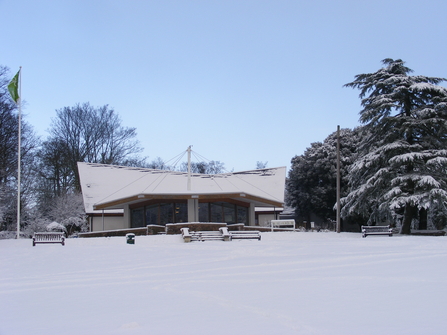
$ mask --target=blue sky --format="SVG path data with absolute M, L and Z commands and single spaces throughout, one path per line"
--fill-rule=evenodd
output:
M 22 97 L 26 100 L 25 119 L 44 140 L 56 109 L 87 102 L 95 106 L 109 105 L 120 115 L 125 126 L 137 128 L 138 139 L 149 161 L 159 157 L 167 161 L 193 145 L 193 151 L 210 160 L 220 160 L 229 171 L 254 170 L 257 161 L 268 162 L 268 167 L 290 166 L 290 160 L 303 152 L 313 142 L 322 141 L 339 126 L 351 128 L 357 126 L 360 103 L 357 91 L 342 87 L 358 74 L 377 71 L 385 58 L 403 59 L 417 74 L 447 78 L 447 19 L 447 2 L 441 0 L 407 1 L 344 1 L 230 0 L 226 1 L 78 0 L 0 0 L 2 43 L 0 64 L 11 68 L 11 76 L 22 66 Z

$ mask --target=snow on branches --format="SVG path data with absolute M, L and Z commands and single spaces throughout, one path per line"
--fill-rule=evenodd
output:
M 402 218 L 402 233 L 409 233 L 412 222 L 418 218 L 418 210 L 431 208 L 433 206 L 447 214 L 446 206 L 447 202 L 447 157 L 445 148 L 447 144 L 447 89 L 437 85 L 446 79 L 441 78 L 409 75 L 412 70 L 404 66 L 404 62 L 400 60 L 385 59 L 383 68 L 374 73 L 357 75 L 354 81 L 345 86 L 359 89 L 363 108 L 360 112 L 360 120 L 364 125 L 364 131 L 368 134 L 360 144 L 358 158 L 351 167 L 349 176 L 350 192 L 343 200 L 342 216 L 357 213 L 369 218 L 370 223 L 381 221 L 384 217 Z

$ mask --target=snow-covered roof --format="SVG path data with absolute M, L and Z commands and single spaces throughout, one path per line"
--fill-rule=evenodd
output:
M 191 174 L 190 190 L 188 190 L 188 174 L 184 172 L 161 170 L 79 162 L 78 166 L 86 213 L 92 213 L 96 210 L 123 208 L 124 204 L 146 201 L 152 199 L 180 199 L 197 198 L 201 199 L 220 198 L 230 198 L 252 203 L 256 206 L 274 206 L 279 207 L 283 206 L 286 171 L 286 167 L 260 169 L 247 171 L 218 174 Z

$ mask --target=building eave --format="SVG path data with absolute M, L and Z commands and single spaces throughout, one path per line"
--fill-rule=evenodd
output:
M 211 200 L 216 201 L 220 199 L 232 199 L 248 203 L 252 203 L 257 207 L 282 207 L 285 203 L 245 193 L 224 192 L 218 193 L 208 193 L 192 192 L 190 193 L 144 193 L 107 202 L 99 203 L 93 205 L 93 210 L 112 209 L 121 209 L 128 205 L 132 205 L 150 200 L 180 200 L 197 199 L 201 201 Z

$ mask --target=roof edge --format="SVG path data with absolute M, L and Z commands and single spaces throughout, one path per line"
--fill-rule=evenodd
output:
M 137 194 L 130 197 L 121 198 L 106 202 L 98 203 L 93 205 L 93 210 L 112 209 L 122 208 L 121 205 L 125 205 L 127 203 L 132 203 L 149 200 L 163 200 L 180 199 L 184 200 L 191 199 L 204 199 L 209 200 L 213 199 L 230 198 L 244 200 L 247 202 L 262 203 L 267 206 L 282 207 L 284 206 L 284 202 L 276 200 L 264 198 L 246 193 L 239 192 L 239 193 L 232 192 L 212 193 L 191 192 L 189 193 L 163 193 Z M 262 206 L 256 205 L 260 207 Z

